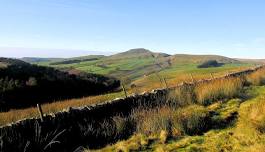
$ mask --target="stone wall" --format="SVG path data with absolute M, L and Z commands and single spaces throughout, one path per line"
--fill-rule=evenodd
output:
M 25 119 L 0 127 L 0 151 L 6 151 L 10 152 L 15 151 L 24 151 L 25 148 L 31 151 L 38 149 L 44 149 L 52 139 L 45 141 L 39 141 L 35 139 L 38 138 L 44 139 L 46 135 L 52 133 L 57 134 L 62 133 L 62 136 L 58 136 L 57 140 L 61 142 L 61 144 L 54 144 L 53 148 L 57 149 L 56 151 L 73 151 L 79 146 L 89 143 L 95 147 L 105 145 L 105 144 L 115 142 L 116 138 L 109 138 L 102 136 L 96 137 L 91 135 L 85 135 L 86 130 L 90 128 L 88 124 L 92 123 L 94 127 L 100 126 L 101 123 L 113 116 L 120 115 L 124 116 L 129 115 L 132 110 L 141 106 L 148 107 L 154 107 L 165 104 L 167 101 L 168 92 L 186 84 L 183 83 L 168 89 L 162 89 L 154 90 L 151 92 L 138 95 L 129 96 L 128 98 L 121 98 L 94 105 L 76 108 L 70 108 L 66 110 L 52 114 L 45 115 L 43 122 L 38 118 Z M 227 74 L 226 76 L 212 79 L 196 81 L 196 84 L 201 83 L 210 82 L 217 79 L 223 79 L 231 77 L 236 77 L 254 72 L 265 67 L 259 67 L 250 69 L 239 72 Z M 33 146 L 35 145 L 40 146 L 36 148 Z

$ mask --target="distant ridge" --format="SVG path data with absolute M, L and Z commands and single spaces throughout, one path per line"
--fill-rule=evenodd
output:
M 221 63 L 239 63 L 240 61 L 238 60 L 223 56 L 217 55 L 196 55 L 180 54 L 176 54 L 171 56 L 170 55 L 170 60 L 173 62 L 187 62 L 196 63 L 200 63 L 210 60 L 215 60 Z
M 108 58 L 128 58 L 143 57 L 154 57 L 158 58 L 161 57 L 167 57 L 171 55 L 164 53 L 156 53 L 151 51 L 147 49 L 141 48 L 134 48 L 136 49 L 131 49 L 125 52 L 120 53 L 109 56 Z
M 50 62 L 63 60 L 63 58 L 45 58 L 31 57 L 22 57 L 24 58 L 20 58 L 20 60 L 31 63 L 46 62 Z
M 172 69 L 181 65 L 188 64 L 196 67 L 197 65 L 210 60 L 215 60 L 219 63 L 228 64 L 239 63 L 243 62 L 235 59 L 218 55 L 196 55 L 180 54 L 170 55 L 165 53 L 153 52 L 150 50 L 143 48 L 135 48 L 127 51 L 107 56 L 101 55 L 91 55 L 71 58 L 55 59 L 33 59 L 33 61 L 41 61 L 39 62 L 31 62 L 31 60 L 27 59 L 28 62 L 40 65 L 50 66 L 55 67 L 60 69 L 71 70 L 77 70 L 86 72 L 90 73 L 101 74 L 119 79 L 127 77 L 131 79 L 137 79 L 137 78 L 168 69 Z

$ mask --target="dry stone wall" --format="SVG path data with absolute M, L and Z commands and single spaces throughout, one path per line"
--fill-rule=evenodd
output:
M 45 115 L 42 122 L 39 118 L 33 118 L 21 120 L 14 123 L 9 124 L 5 126 L 0 127 L 0 143 L 0 152 L 3 151 L 22 151 L 26 148 L 31 149 L 35 149 L 30 146 L 36 144 L 31 142 L 35 141 L 36 136 L 45 137 L 51 132 L 58 133 L 63 132 L 62 138 L 58 137 L 57 140 L 61 142 L 61 147 L 53 146 L 56 148 L 61 150 L 59 151 L 73 151 L 80 145 L 84 145 L 88 143 L 92 143 L 95 147 L 114 142 L 113 138 L 108 139 L 104 136 L 100 137 L 95 137 L 92 135 L 84 135 L 89 126 L 83 127 L 89 124 L 96 124 L 93 126 L 100 126 L 99 122 L 103 122 L 109 118 L 113 116 L 120 115 L 129 115 L 132 110 L 139 107 L 143 106 L 154 107 L 165 104 L 168 98 L 167 98 L 169 91 L 181 87 L 186 84 L 183 83 L 175 87 L 164 89 L 153 90 L 152 92 L 135 95 L 124 98 L 117 99 L 94 105 L 76 108 L 70 108 L 66 110 L 52 114 Z M 226 76 L 214 79 L 224 79 L 230 77 L 236 77 L 254 72 L 265 67 L 263 66 L 255 68 L 246 70 L 239 72 L 227 74 Z M 213 79 L 205 80 L 198 81 L 195 83 L 200 83 L 211 82 Z M 50 141 L 44 141 L 38 145 L 45 147 L 42 143 L 47 143 Z M 85 132 L 82 128 L 86 128 Z M 29 146 L 26 147 L 27 143 Z

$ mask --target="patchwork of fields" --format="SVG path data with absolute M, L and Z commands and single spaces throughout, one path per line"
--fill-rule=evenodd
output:
M 179 63 L 171 66 L 170 67 L 149 75 L 145 76 L 141 73 L 142 76 L 137 77 L 137 79 L 133 80 L 128 80 L 123 79 L 125 83 L 125 87 L 128 94 L 136 94 L 155 89 L 160 88 L 165 88 L 166 86 L 165 82 L 160 80 L 162 78 L 166 80 L 168 87 L 174 86 L 182 82 L 192 82 L 191 73 L 195 81 L 203 79 L 208 79 L 212 78 L 212 76 L 216 77 L 223 76 L 229 73 L 246 69 L 253 66 L 253 64 L 243 63 L 230 63 L 223 66 L 222 67 L 201 69 L 197 68 L 198 63 L 188 63 L 184 64 Z M 42 107 L 44 113 L 52 113 L 57 112 L 70 107 L 78 107 L 102 102 L 110 100 L 121 97 L 124 97 L 124 94 L 122 90 L 118 90 L 118 91 L 96 96 L 82 97 L 84 98 L 57 101 L 52 103 L 43 104 Z M 33 117 L 38 117 L 39 115 L 36 107 L 21 109 L 18 110 L 14 109 L 7 112 L 0 112 L 0 125 L 4 125 L 4 124 L 16 121 L 24 118 Z M 131 84 L 135 84 L 136 87 L 131 87 Z M 129 63 L 126 65 L 130 65 Z
M 30 124 L 35 120 L 40 120 L 41 123 L 36 122 L 35 126 L 31 125 L 26 135 L 27 139 L 23 138 L 19 128 L 10 131 L 8 127 L 4 137 L 0 137 L 0 143 L 5 142 L 6 146 L 1 148 L 28 148 L 32 150 L 53 149 L 65 149 L 70 148 L 83 151 L 160 151 L 221 151 L 263 151 L 265 140 L 264 134 L 265 130 L 264 104 L 263 103 L 265 91 L 265 70 L 261 62 L 245 60 L 241 61 L 221 56 L 207 55 L 171 55 L 160 53 L 156 53 L 143 49 L 134 49 L 126 52 L 110 56 L 90 56 L 67 59 L 23 59 L 34 64 L 35 68 L 49 67 L 59 73 L 61 72 L 74 80 L 70 81 L 75 85 L 75 77 L 83 76 L 87 80 L 94 82 L 102 78 L 120 80 L 122 86 L 99 95 L 92 95 L 79 98 L 72 98 L 47 102 L 41 105 L 43 109 L 39 110 L 35 107 L 8 110 L 0 113 L 0 127 L 27 118 L 19 125 L 23 127 L 24 122 Z M 60 120 L 73 120 L 81 107 L 100 103 L 127 96 L 133 96 L 128 98 L 113 101 L 126 101 L 125 112 L 120 103 L 113 107 L 111 103 L 107 103 L 113 113 L 99 113 L 95 110 L 97 121 L 84 114 L 79 116 L 77 124 L 70 122 L 65 122 L 61 125 Z M 160 88 L 169 88 L 180 85 L 173 89 L 164 89 L 160 99 L 157 95 L 151 97 L 147 95 L 151 99 L 139 98 L 138 94 Z M 38 84 L 36 79 L 30 77 L 25 79 L 25 87 L 31 87 Z M 48 124 L 57 123 L 57 128 L 61 128 L 62 132 L 51 132 L 51 126 L 44 126 Z M 29 118 L 40 118 L 40 113 L 49 114 L 56 114 L 47 116 L 46 123 L 40 119 L 28 119 Z M 218 63 L 218 67 L 212 66 L 200 69 L 199 64 Z M 63 141 L 54 141 L 58 146 L 50 146 L 48 140 L 52 136 L 51 143 L 58 138 Z M 15 81 L 7 77 L 1 81 L 10 83 Z M 69 144 L 71 133 L 77 141 Z M 9 68 L 8 64 L 2 63 L 2 70 Z M 13 143 L 22 143 L 16 147 L 9 147 Z M 73 107 L 78 107 L 75 111 L 69 112 Z M 16 60 L 15 62 L 20 62 L 30 67 L 27 63 Z M 243 71 L 233 76 L 228 74 Z M 47 133 L 47 139 L 40 139 Z M 44 77 L 48 81 L 55 81 L 50 78 Z M 130 107 L 130 98 L 134 102 Z M 150 105 L 146 104 L 148 101 L 152 101 Z M 139 99 L 142 103 L 137 106 Z M 47 130 L 41 131 L 42 126 Z M 7 142 L 2 140 L 11 138 Z M 60 143 L 67 147 L 60 147 Z M 60 80 L 62 75 L 57 75 Z M 67 112 L 61 115 L 61 111 Z M 30 81 L 33 85 L 28 85 Z M 4 59 L 10 61 L 14 60 Z

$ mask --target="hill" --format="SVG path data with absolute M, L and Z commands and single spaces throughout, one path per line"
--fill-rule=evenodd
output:
M 86 73 L 77 70 L 75 71 L 61 71 L 50 67 L 46 67 L 34 65 L 19 60 L 13 59 L 4 58 L 0 58 L 0 62 L 2 66 L 0 69 L 0 90 L 1 94 L 0 101 L 0 110 L 7 110 L 11 108 L 21 108 L 35 105 L 37 103 L 50 102 L 61 99 L 65 99 L 78 97 L 98 94 L 102 94 L 104 92 L 113 90 L 119 86 L 119 81 L 114 79 L 99 75 Z
M 118 59 L 135 58 L 150 58 L 148 57 L 157 58 L 161 58 L 170 56 L 169 54 L 161 53 L 156 53 L 152 52 L 149 50 L 142 48 L 138 48 L 136 49 L 132 49 L 125 52 L 120 53 L 110 56 L 107 58 L 108 60 L 111 59 Z
M 217 55 L 193 55 L 181 54 L 177 54 L 172 56 L 171 56 L 170 60 L 173 62 L 180 63 L 186 63 L 184 62 L 189 63 L 202 63 L 209 60 L 215 60 L 219 62 L 220 63 L 240 63 L 240 61 L 238 61 L 238 60 L 226 57 Z
M 257 64 L 265 64 L 265 59 L 235 59 L 242 62 L 245 62 Z
M 33 63 L 46 62 L 54 62 L 59 61 L 64 59 L 62 58 L 44 58 L 30 57 L 24 57 L 19 60 L 21 60 L 29 63 Z
M 58 61 L 56 61 L 49 64 L 51 65 L 57 65 L 70 64 L 79 63 L 89 61 L 93 61 L 101 59 L 105 57 L 104 55 L 88 55 L 90 56 L 75 57 L 76 58 L 65 59 Z
M 90 56 L 78 58 L 72 58 L 57 62 L 39 62 L 38 65 L 43 65 L 55 67 L 61 69 L 75 69 L 86 72 L 91 73 L 102 74 L 108 76 L 115 77 L 119 79 L 125 79 L 133 81 L 147 75 L 153 74 L 162 71 L 171 69 L 175 71 L 175 67 L 183 65 L 191 65 L 195 67 L 199 64 L 204 62 L 208 60 L 215 60 L 221 63 L 230 64 L 237 64 L 242 63 L 237 60 L 221 56 L 213 55 L 189 55 L 181 54 L 171 55 L 163 53 L 156 53 L 146 49 L 139 48 L 137 49 L 132 49 L 125 52 L 120 53 L 109 56 Z

